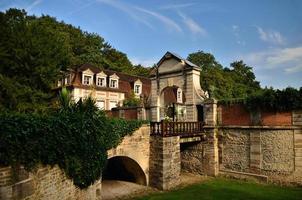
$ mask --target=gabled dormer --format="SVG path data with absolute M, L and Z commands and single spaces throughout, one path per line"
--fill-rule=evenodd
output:
M 107 81 L 106 83 L 107 77 L 107 76 L 102 70 L 101 72 L 96 74 L 96 86 L 101 87 L 106 87 L 107 85 Z
M 89 68 L 87 69 L 86 70 L 82 72 L 82 84 L 85 85 L 91 85 L 93 84 L 93 80 L 94 74 Z
M 109 87 L 112 88 L 118 88 L 119 81 L 119 77 L 115 74 L 117 73 L 112 74 L 109 78 Z

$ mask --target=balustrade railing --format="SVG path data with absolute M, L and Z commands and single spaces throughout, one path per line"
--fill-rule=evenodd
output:
M 166 122 L 162 121 L 160 122 L 152 122 L 150 123 L 151 129 L 151 135 L 157 135 L 165 137 L 169 136 L 173 136 L 188 137 L 196 135 L 201 135 L 203 132 L 203 127 L 204 123 L 202 122 Z

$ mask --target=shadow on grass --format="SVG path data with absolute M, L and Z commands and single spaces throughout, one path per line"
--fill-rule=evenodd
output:
M 176 190 L 148 196 L 137 198 L 135 199 L 140 200 L 170 200 L 174 199 L 185 200 L 192 200 L 196 199 L 205 200 L 256 200 L 302 200 L 302 188 L 292 187 L 283 187 L 271 185 L 266 185 L 241 181 L 224 179 L 218 178 L 220 179 L 214 179 L 193 185 L 180 189 Z

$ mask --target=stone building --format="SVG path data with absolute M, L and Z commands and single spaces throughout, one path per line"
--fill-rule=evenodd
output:
M 84 65 L 75 66 L 70 68 L 65 72 L 61 80 L 58 81 L 56 90 L 60 90 L 62 87 L 66 87 L 71 93 L 73 100 L 77 101 L 82 98 L 86 98 L 91 95 L 96 101 L 97 106 L 101 109 L 110 110 L 118 106 L 122 106 L 125 99 L 130 97 L 133 92 L 136 98 L 147 99 L 149 95 L 150 91 L 151 83 L 150 79 L 144 77 L 134 76 L 122 73 L 109 70 L 103 70 L 97 67 L 90 64 L 82 64 Z
M 175 121 L 203 121 L 203 102 L 206 96 L 200 85 L 200 67 L 181 57 L 174 53 L 168 52 L 159 61 L 156 68 L 151 72 L 151 97 L 150 101 L 151 109 L 151 117 L 152 121 L 159 121 L 165 118 L 171 118 Z

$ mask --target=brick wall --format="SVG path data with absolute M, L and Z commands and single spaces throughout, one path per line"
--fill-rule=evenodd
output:
M 246 110 L 244 106 L 240 104 L 236 104 L 228 106 L 220 105 L 219 106 L 218 120 L 221 125 L 231 125 L 248 126 L 253 125 L 276 126 L 289 126 L 293 124 L 293 119 L 292 121 L 293 116 L 292 112 L 271 112 L 263 111 L 251 113 L 247 110 Z

